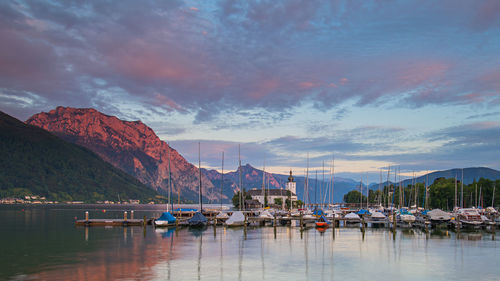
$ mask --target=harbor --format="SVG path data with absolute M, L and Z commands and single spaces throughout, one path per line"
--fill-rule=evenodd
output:
M 245 226 L 229 227 L 222 224 L 208 224 L 204 227 L 190 227 L 186 225 L 159 227 L 149 224 L 138 226 L 74 226 L 75 217 L 84 219 L 86 209 L 89 213 L 89 219 L 104 219 L 123 220 L 125 210 L 129 221 L 133 210 L 134 219 L 159 218 L 167 206 L 131 206 L 84 205 L 77 207 L 69 206 L 39 206 L 28 208 L 17 206 L 0 206 L 0 217 L 5 227 L 0 230 L 0 238 L 9 242 L 3 247 L 4 257 L 10 257 L 2 262 L 0 280 L 62 280 L 74 275 L 76 279 L 99 280 L 112 279 L 169 280 L 264 280 L 268 279 L 279 280 L 291 279 L 300 280 L 331 280 L 341 277 L 348 280 L 362 280 L 373 275 L 370 280 L 404 279 L 409 280 L 435 279 L 446 280 L 496 280 L 499 273 L 496 266 L 498 258 L 498 231 L 494 234 L 481 229 L 472 231 L 454 231 L 450 229 L 429 229 L 397 227 L 394 231 L 387 226 L 383 228 L 363 227 L 359 224 L 344 224 L 345 220 L 339 220 L 339 225 L 322 230 L 313 226 L 300 227 L 289 225 L 274 224 L 274 218 L 265 220 L 265 226 L 260 226 L 257 220 Z M 188 219 L 195 213 L 187 211 L 181 219 Z M 217 209 L 215 205 L 206 205 L 205 209 Z M 185 210 L 192 206 L 178 206 Z
M 423 211 L 413 213 L 406 210 L 372 210 L 341 208 L 335 210 L 323 212 L 319 215 L 306 209 L 301 209 L 292 211 L 276 210 L 271 209 L 242 211 L 232 210 L 220 210 L 215 208 L 200 212 L 206 219 L 205 226 L 233 226 L 226 221 L 237 213 L 241 214 L 241 218 L 232 223 L 244 228 L 249 227 L 297 227 L 302 231 L 307 228 L 317 228 L 324 231 L 329 228 L 344 227 L 354 228 L 358 227 L 363 230 L 367 228 L 384 228 L 392 230 L 399 228 L 409 229 L 413 228 L 422 230 L 426 232 L 436 228 L 454 231 L 483 230 L 487 232 L 495 233 L 500 224 L 498 213 L 495 209 L 479 210 L 472 208 L 467 211 L 473 214 L 477 213 L 478 219 L 475 223 L 471 224 L 461 218 L 459 213 L 450 213 L 439 210 L 433 212 Z M 134 210 L 123 211 L 123 218 L 89 218 L 89 211 L 84 211 L 84 219 L 75 219 L 75 225 L 88 227 L 97 226 L 141 226 L 152 225 L 156 227 L 190 227 L 189 221 L 198 211 L 194 209 L 187 209 L 177 208 L 170 213 L 173 220 L 165 225 L 159 225 L 155 222 L 162 217 L 152 217 L 134 218 Z M 324 224 L 318 225 L 317 221 L 324 220 Z

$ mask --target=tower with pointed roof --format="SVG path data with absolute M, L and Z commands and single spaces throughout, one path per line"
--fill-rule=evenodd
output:
M 290 191 L 294 194 L 296 194 L 296 182 L 294 181 L 294 177 L 292 176 L 292 172 L 290 169 L 290 176 L 288 178 L 288 182 L 286 184 L 286 189 Z

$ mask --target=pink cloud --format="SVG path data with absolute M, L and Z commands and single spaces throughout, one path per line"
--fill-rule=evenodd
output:
M 178 104 L 168 97 L 163 95 L 157 94 L 155 96 L 155 104 L 161 106 L 166 106 L 167 108 L 179 111 L 184 111 L 184 109 Z
M 316 83 L 309 81 L 299 82 L 299 87 L 304 88 L 304 89 L 316 87 L 318 86 L 317 83 Z
M 403 66 L 398 77 L 398 78 L 404 87 L 415 87 L 427 82 L 437 81 L 443 79 L 446 73 L 451 66 L 447 63 L 436 61 L 424 61 L 422 62 L 412 63 L 414 64 L 408 63 L 407 67 Z
M 280 84 L 279 80 L 275 79 L 265 79 L 257 85 L 255 89 L 249 93 L 249 96 L 253 99 L 260 99 L 270 94 L 271 93 L 280 86 Z

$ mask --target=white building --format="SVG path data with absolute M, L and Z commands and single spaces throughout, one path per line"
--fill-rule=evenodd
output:
M 292 171 L 290 171 L 290 175 L 286 184 L 286 190 L 280 189 L 267 189 L 266 191 L 268 204 L 275 204 L 275 199 L 279 198 L 283 199 L 282 200 L 283 205 L 289 197 L 291 191 L 291 198 L 292 202 L 297 201 L 296 188 L 296 183 L 292 175 Z M 257 189 L 253 189 L 246 192 L 251 196 L 253 200 L 258 200 L 263 206 L 265 202 L 265 197 L 261 189 Z

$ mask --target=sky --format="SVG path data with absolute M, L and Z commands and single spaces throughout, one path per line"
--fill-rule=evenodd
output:
M 23 121 L 34 114 L 61 106 L 84 108 L 90 107 L 125 120 L 141 120 L 192 163 L 197 163 L 199 141 L 203 167 L 221 170 L 221 151 L 225 152 L 225 171 L 237 169 L 239 144 L 242 162 L 273 172 L 285 173 L 291 168 L 298 174 L 330 166 L 335 158 L 335 174 L 353 178 L 368 177 L 370 181 L 378 181 L 380 168 L 391 165 L 399 166 L 403 175 L 422 174 L 428 171 L 477 166 L 500 169 L 500 5 L 500 1 L 425 1 L 294 1 L 0 1 L 0 110 Z

